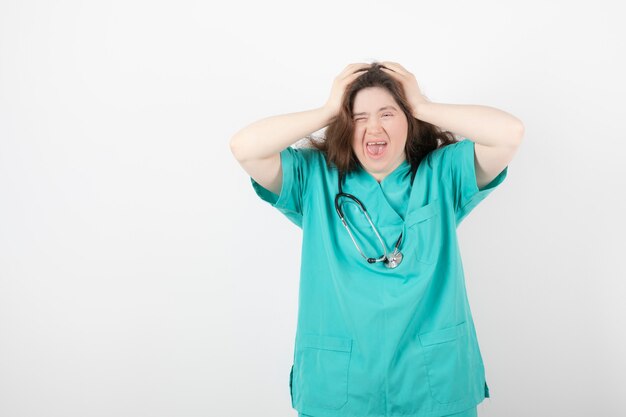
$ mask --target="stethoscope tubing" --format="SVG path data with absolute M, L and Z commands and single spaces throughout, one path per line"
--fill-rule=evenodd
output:
M 374 225 L 368 213 L 364 204 L 355 196 L 351 194 L 343 192 L 341 183 L 343 178 L 339 174 L 338 183 L 339 192 L 335 195 L 335 208 L 338 215 L 354 244 L 359 252 L 370 264 L 378 262 L 383 262 L 388 266 L 395 267 L 401 262 L 402 256 L 398 249 L 403 237 L 403 233 L 401 233 L 395 245 L 391 264 L 388 255 L 387 248 L 377 229 Z M 343 211 L 339 202 L 340 197 L 345 197 L 349 199 L 360 207 L 378 239 L 384 251 L 382 256 L 378 258 L 370 258 L 365 255 L 356 241 L 345 219 Z

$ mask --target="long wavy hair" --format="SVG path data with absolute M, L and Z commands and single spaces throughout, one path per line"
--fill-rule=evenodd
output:
M 411 165 L 412 172 L 415 173 L 423 157 L 433 150 L 458 142 L 452 132 L 443 130 L 432 124 L 415 118 L 412 114 L 412 109 L 406 98 L 402 85 L 379 68 L 384 65 L 374 61 L 371 67 L 347 86 L 342 99 L 341 109 L 331 120 L 324 133 L 324 137 L 318 138 L 311 135 L 306 136 L 305 141 L 310 147 L 315 148 L 323 152 L 326 158 L 328 168 L 335 166 L 341 174 L 349 173 L 357 169 L 361 165 L 352 147 L 354 130 L 353 113 L 353 105 L 356 94 L 362 89 L 370 87 L 382 87 L 390 93 L 408 120 L 408 128 L 405 152 L 408 161 Z

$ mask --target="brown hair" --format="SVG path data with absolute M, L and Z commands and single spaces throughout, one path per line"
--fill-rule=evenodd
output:
M 352 148 L 352 139 L 354 132 L 354 125 L 352 114 L 354 99 L 359 90 L 370 87 L 381 87 L 386 89 L 393 97 L 408 120 L 408 129 L 405 149 L 406 157 L 412 168 L 412 172 L 415 173 L 423 157 L 433 150 L 457 142 L 453 132 L 445 131 L 432 124 L 415 118 L 412 114 L 412 110 L 401 84 L 380 69 L 382 64 L 374 62 L 371 67 L 347 86 L 343 96 L 341 108 L 338 114 L 334 116 L 326 129 L 324 137 L 319 139 L 310 135 L 305 138 L 312 147 L 324 152 L 329 169 L 333 164 L 338 168 L 340 173 L 352 172 L 357 169 L 360 163 Z

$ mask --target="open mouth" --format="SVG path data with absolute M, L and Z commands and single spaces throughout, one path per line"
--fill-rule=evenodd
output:
M 374 158 L 378 158 L 382 156 L 384 154 L 387 147 L 387 142 L 385 141 L 368 141 L 367 143 L 366 141 L 366 146 L 367 154 L 372 157 Z

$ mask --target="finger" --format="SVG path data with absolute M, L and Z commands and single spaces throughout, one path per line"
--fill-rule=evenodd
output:
M 352 78 L 353 75 L 358 74 L 356 75 L 361 75 L 363 70 L 367 68 L 359 69 L 354 70 L 354 64 L 350 64 L 340 73 L 335 77 L 335 80 L 343 80 Z
M 359 68 L 350 74 L 347 75 L 343 78 L 355 78 L 364 74 L 365 71 L 369 70 L 369 66 L 364 68 Z
M 371 65 L 366 63 L 354 63 L 356 64 L 351 64 L 347 65 L 344 69 L 338 76 L 338 78 L 344 78 L 355 73 L 368 69 Z
M 356 69 L 354 72 L 366 70 L 370 68 L 371 66 L 371 64 L 363 63 L 365 64 L 356 64 Z
M 351 82 L 357 78 L 361 76 L 365 73 L 363 70 L 359 70 L 354 73 L 350 74 L 349 75 L 345 77 L 346 82 L 350 83 Z
M 362 73 L 363 71 L 367 71 L 369 69 L 367 68 L 360 68 L 362 69 L 358 69 L 351 74 L 352 75 Z
M 401 65 L 393 62 L 386 61 L 382 63 L 386 66 L 384 67 L 386 67 L 394 71 L 399 72 L 404 72 L 405 70 Z
M 385 68 L 381 68 L 381 70 L 393 77 L 396 78 L 401 77 L 401 74 L 391 69 Z
M 371 64 L 365 63 L 352 63 L 354 64 L 350 64 L 345 68 L 348 69 L 361 68 L 366 68 L 371 66 Z

